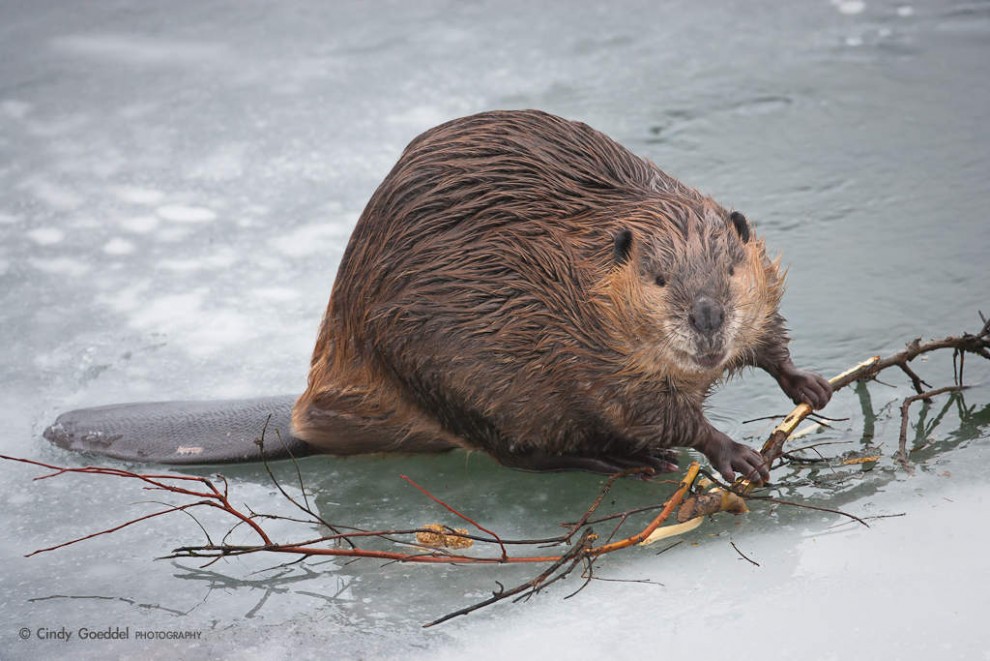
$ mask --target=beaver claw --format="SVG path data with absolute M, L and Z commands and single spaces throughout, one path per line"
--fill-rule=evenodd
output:
M 767 482 L 769 478 L 769 469 L 762 455 L 755 450 L 747 446 L 736 442 L 723 433 L 713 429 L 710 438 L 698 448 L 703 452 L 713 466 L 728 483 L 734 481 L 736 476 L 735 471 L 739 472 L 742 477 L 756 481 Z
M 795 404 L 806 403 L 814 409 L 822 409 L 829 401 L 832 394 L 831 384 L 823 377 L 817 374 L 797 369 L 793 364 L 785 364 L 777 376 L 777 380 L 781 388 L 792 400 Z

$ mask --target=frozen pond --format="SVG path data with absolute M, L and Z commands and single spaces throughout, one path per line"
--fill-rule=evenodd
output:
M 40 433 L 62 410 L 122 401 L 230 397 L 300 392 L 337 263 L 362 206 L 411 138 L 441 121 L 485 109 L 535 107 L 588 123 L 750 218 L 790 268 L 785 305 L 796 363 L 832 375 L 874 353 L 892 353 L 912 338 L 977 330 L 979 308 L 989 314 L 990 2 L 846 1 L 715 3 L 669 2 L 573 3 L 566 7 L 530 2 L 89 2 L 0 2 L 0 410 L 5 414 L 0 453 L 79 467 L 88 461 L 49 446 Z M 990 366 L 969 360 L 966 396 L 912 409 L 910 438 L 920 444 L 914 476 L 897 468 L 898 402 L 912 390 L 899 373 L 870 386 L 869 415 L 852 389 L 838 393 L 825 414 L 846 420 L 811 438 L 832 455 L 872 444 L 884 454 L 875 467 L 829 487 L 794 486 L 781 496 L 877 518 L 869 530 L 836 515 L 756 504 L 751 515 L 709 522 L 668 553 L 638 548 L 604 559 L 595 574 L 604 579 L 650 579 L 663 585 L 597 581 L 571 600 L 577 576 L 523 604 L 502 604 L 428 631 L 421 624 L 536 574 L 536 569 L 433 567 L 313 560 L 277 570 L 278 558 L 254 556 L 211 565 L 152 559 L 203 537 L 192 520 L 179 514 L 39 557 L 23 555 L 149 512 L 151 495 L 108 478 L 70 476 L 34 483 L 35 469 L 1 462 L 0 511 L 0 659 L 74 657 L 401 658 L 576 658 L 748 653 L 765 658 L 988 658 L 990 635 L 982 622 L 990 602 L 985 472 L 990 463 Z M 443 515 L 398 477 L 403 472 L 507 535 L 554 535 L 593 498 L 601 479 L 585 474 L 532 475 L 499 467 L 481 456 L 452 455 L 414 458 L 306 459 L 301 470 L 320 511 L 330 520 L 376 528 L 420 525 Z M 789 411 L 788 401 L 765 374 L 733 380 L 710 400 L 710 417 L 725 433 L 758 445 L 771 425 L 742 420 Z M 198 641 L 38 641 L 38 630 L 201 631 Z M 238 500 L 263 508 L 278 498 L 262 467 L 224 467 Z M 662 500 L 665 486 L 630 481 L 616 488 L 615 505 Z M 934 386 L 952 383 L 951 356 L 935 356 L 916 367 Z M 830 470 L 804 470 L 774 478 L 830 478 Z

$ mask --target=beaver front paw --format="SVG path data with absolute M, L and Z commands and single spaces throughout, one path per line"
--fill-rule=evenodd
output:
M 814 409 L 822 409 L 829 401 L 832 394 L 832 388 L 828 380 L 817 374 L 797 369 L 792 365 L 788 365 L 786 369 L 782 370 L 776 377 L 781 388 L 792 400 L 795 404 L 806 403 Z
M 726 435 L 712 428 L 710 438 L 699 448 L 709 460 L 712 465 L 728 483 L 734 481 L 737 470 L 742 477 L 752 480 L 764 482 L 769 481 L 769 469 L 762 455 L 754 449 L 734 441 Z

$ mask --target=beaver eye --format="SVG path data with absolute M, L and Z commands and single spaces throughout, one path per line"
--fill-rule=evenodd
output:
M 728 274 L 730 277 L 734 275 L 734 267 L 731 265 L 730 265 L 728 270 Z
M 663 287 L 666 283 L 665 277 L 662 275 L 657 275 L 655 278 L 655 284 L 658 286 Z

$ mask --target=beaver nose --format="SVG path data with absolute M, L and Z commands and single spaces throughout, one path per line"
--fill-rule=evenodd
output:
M 721 305 L 712 299 L 706 296 L 700 296 L 694 303 L 689 314 L 689 321 L 693 327 L 701 333 L 710 334 L 717 330 L 722 326 L 724 319 L 724 311 Z

